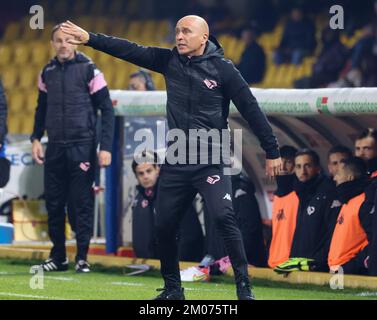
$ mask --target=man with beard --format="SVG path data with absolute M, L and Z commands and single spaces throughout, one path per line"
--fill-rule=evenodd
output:
M 366 190 L 366 205 L 370 208 L 370 212 L 373 216 L 373 235 L 370 246 L 368 263 L 369 274 L 373 276 L 377 276 L 377 212 L 376 214 L 377 197 L 377 129 L 368 128 L 361 133 L 355 141 L 355 155 L 362 158 L 366 163 L 370 180 L 370 184 Z

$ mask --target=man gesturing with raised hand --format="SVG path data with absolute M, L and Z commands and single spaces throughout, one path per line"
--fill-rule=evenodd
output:
M 197 16 L 185 16 L 177 22 L 175 30 L 176 46 L 172 49 L 141 46 L 127 40 L 88 32 L 68 21 L 62 25 L 62 31 L 73 36 L 71 43 L 86 45 L 147 69 L 164 74 L 167 90 L 167 117 L 169 129 L 180 129 L 187 137 L 193 129 L 203 132 L 227 130 L 228 125 L 229 104 L 231 99 L 241 114 L 248 122 L 253 132 L 257 137 L 266 153 L 266 174 L 272 177 L 280 172 L 281 163 L 277 141 L 265 116 L 259 107 L 247 84 L 231 61 L 224 58 L 223 50 L 215 38 L 209 35 L 209 30 L 206 20 Z M 185 298 L 180 278 L 176 237 L 178 227 L 181 220 L 181 211 L 191 203 L 197 192 L 202 195 L 212 218 L 222 237 L 234 271 L 238 298 L 244 300 L 253 300 L 254 296 L 251 290 L 244 247 L 239 229 L 237 225 L 232 205 L 230 176 L 224 175 L 224 160 L 217 164 L 211 156 L 204 161 L 193 163 L 192 153 L 184 152 L 183 158 L 186 162 L 171 163 L 167 162 L 161 168 L 160 181 L 157 194 L 156 222 L 159 256 L 161 263 L 161 271 L 165 284 L 161 294 L 155 299 L 162 300 L 181 300 Z M 214 149 L 219 146 L 211 141 L 207 147 Z M 167 160 L 170 151 L 168 147 Z

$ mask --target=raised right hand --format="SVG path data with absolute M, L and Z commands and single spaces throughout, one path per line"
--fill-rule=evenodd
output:
M 61 30 L 65 33 L 70 35 L 74 37 L 75 38 L 66 41 L 74 45 L 79 45 L 87 43 L 89 40 L 89 33 L 80 27 L 76 25 L 68 20 L 66 22 L 62 23 Z

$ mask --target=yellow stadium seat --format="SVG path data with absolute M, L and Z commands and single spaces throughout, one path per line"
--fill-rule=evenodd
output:
M 30 58 L 31 63 L 36 66 L 40 66 L 46 64 L 50 59 L 49 55 L 50 45 L 46 42 L 35 42 L 37 43 L 30 44 L 29 49 L 31 53 Z
M 157 23 L 157 25 L 156 30 L 159 35 L 164 38 L 165 37 L 169 35 L 170 29 L 170 24 L 168 20 L 162 20 Z
M 20 22 L 21 26 L 21 30 L 20 39 L 22 41 L 30 41 L 39 38 L 42 31 L 41 29 L 32 29 L 29 24 L 30 22 L 30 18 L 31 17 L 27 16 Z
M 0 66 L 7 66 L 10 62 L 12 55 L 12 53 L 10 45 L 5 44 L 1 44 L 3 45 L 0 45 Z
M 8 129 L 9 133 L 13 134 L 17 134 L 20 133 L 20 122 L 21 122 L 18 115 L 9 114 L 8 119 Z
M 31 89 L 25 92 L 25 96 L 26 100 L 25 101 L 25 105 L 26 109 L 29 114 L 34 114 L 37 104 L 38 94 L 38 90 L 36 87 L 35 89 Z
M 21 113 L 25 111 L 25 97 L 24 92 L 23 92 L 20 90 L 11 90 L 9 94 L 8 95 L 9 107 L 9 111 L 14 114 L 21 112 Z
M 110 34 L 117 37 L 123 37 L 126 32 L 126 28 L 127 24 L 125 19 L 123 18 L 115 18 L 117 19 L 113 20 L 109 27 L 109 34 Z
M 20 127 L 19 129 L 21 134 L 31 134 L 33 131 L 34 122 L 33 115 L 28 113 L 26 113 L 20 117 Z
M 51 32 L 55 24 L 50 22 L 45 22 L 44 27 L 40 34 L 40 38 L 39 39 L 44 42 L 46 42 L 46 46 L 48 44 L 51 38 Z
M 20 66 L 30 63 L 30 50 L 28 50 L 28 45 L 25 43 L 21 42 L 17 42 L 13 44 L 13 63 Z
M 3 84 L 6 89 L 11 90 L 15 88 L 17 84 L 18 75 L 18 71 L 16 67 L 14 66 L 9 66 L 3 70 L 2 74 L 2 78 Z
M 3 38 L 3 41 L 7 41 L 8 42 L 16 40 L 20 35 L 20 29 L 21 27 L 19 22 L 13 22 L 8 24 L 5 30 Z
M 33 87 L 37 88 L 38 75 L 39 71 L 34 67 L 30 65 L 27 65 L 22 71 L 22 73 L 19 73 L 19 79 L 18 84 L 19 82 L 19 88 L 24 89 L 32 89 Z

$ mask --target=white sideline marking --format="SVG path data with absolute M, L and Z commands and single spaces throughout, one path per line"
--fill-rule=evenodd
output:
M 0 272 L 0 275 L 17 275 L 17 273 L 11 272 Z
M 200 288 L 194 288 L 184 287 L 185 291 L 200 291 L 217 292 L 229 292 L 233 290 L 227 289 L 216 289 Z
M 50 276 L 44 276 L 45 279 L 57 280 L 64 281 L 75 281 L 75 279 L 66 277 L 62 277 Z M 78 281 L 77 279 L 76 281 Z
M 377 292 L 362 292 L 355 295 L 358 296 L 365 297 L 372 296 L 377 296 Z
M 141 283 L 137 283 L 123 282 L 112 282 L 111 285 L 117 285 L 132 286 L 143 286 L 145 285 Z
M 43 299 L 54 300 L 70 300 L 68 299 L 58 297 L 54 297 L 35 295 L 23 294 L 19 294 L 7 292 L 0 292 L 0 296 L 16 297 L 27 298 Z

